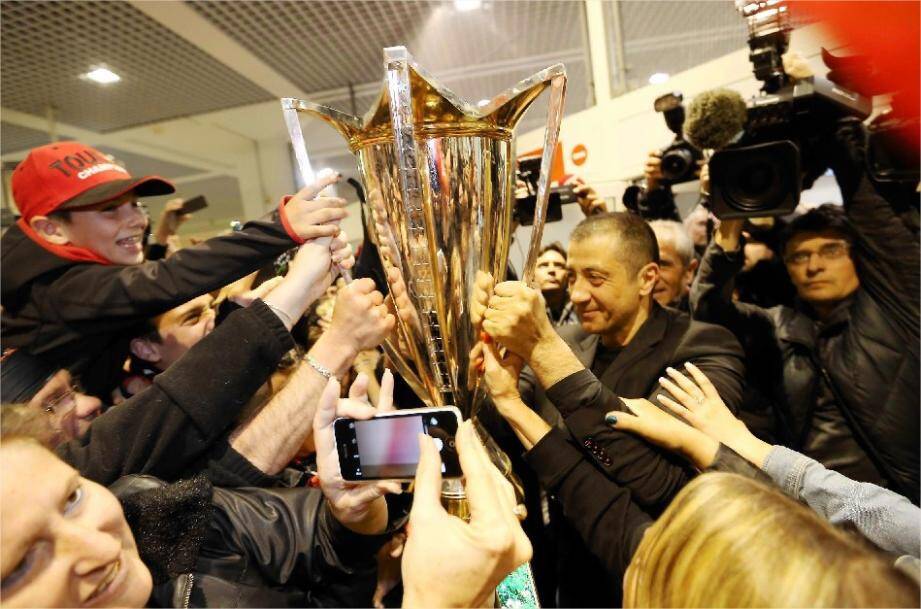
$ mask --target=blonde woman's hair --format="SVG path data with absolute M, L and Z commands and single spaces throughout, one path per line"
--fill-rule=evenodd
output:
M 757 481 L 734 474 L 710 473 L 697 477 L 679 493 L 657 522 L 648 529 L 624 577 L 624 607 L 892 607 L 919 606 L 919 587 L 866 542 L 829 524 L 803 505 Z

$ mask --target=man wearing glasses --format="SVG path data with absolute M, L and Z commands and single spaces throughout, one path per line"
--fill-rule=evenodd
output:
M 55 444 L 83 437 L 96 417 L 102 413 L 102 402 L 98 398 L 84 394 L 66 369 L 58 369 L 48 363 L 21 350 L 10 350 L 2 357 L 2 376 L 0 393 L 3 403 L 26 402 L 30 408 L 40 409 L 49 416 L 51 432 L 56 436 L 50 439 Z
M 857 167 L 833 167 L 844 197 L 844 206 L 824 205 L 792 220 L 783 234 L 781 249 L 785 266 L 798 298 L 793 306 L 765 308 L 731 300 L 733 279 L 743 266 L 742 220 L 723 220 L 705 254 L 691 293 L 692 315 L 697 319 L 723 325 L 735 333 L 746 352 L 750 387 L 773 405 L 776 432 L 781 442 L 854 479 L 887 486 L 918 503 L 919 425 L 918 241 Z

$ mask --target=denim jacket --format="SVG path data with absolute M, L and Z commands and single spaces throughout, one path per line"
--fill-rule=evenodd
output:
M 785 493 L 805 503 L 818 514 L 833 524 L 851 523 L 866 537 L 883 550 L 917 558 L 921 557 L 921 510 L 906 498 L 892 491 L 873 484 L 854 481 L 841 474 L 826 468 L 816 461 L 797 452 L 781 446 L 774 446 L 761 468 Z

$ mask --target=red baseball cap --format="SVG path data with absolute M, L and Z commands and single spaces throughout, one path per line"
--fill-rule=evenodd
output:
M 79 142 L 66 141 L 53 143 L 33 149 L 14 171 L 12 178 L 12 194 L 21 214 L 26 221 L 37 215 L 46 215 L 56 210 L 85 208 L 117 198 L 133 190 L 138 196 L 152 196 L 169 194 L 175 192 L 173 184 L 159 176 L 132 177 L 127 170 L 112 161 L 100 151 Z

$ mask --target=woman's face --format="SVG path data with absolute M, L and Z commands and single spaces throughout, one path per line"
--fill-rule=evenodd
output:
M 0 446 L 0 506 L 3 512 L 0 527 L 0 595 L 3 607 L 143 607 L 149 599 L 153 579 L 140 558 L 134 540 L 117 499 L 104 487 L 83 478 L 74 470 L 38 444 L 23 440 L 10 440 Z

